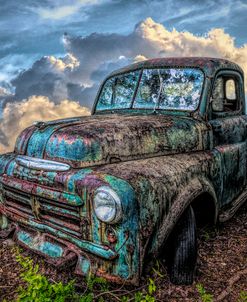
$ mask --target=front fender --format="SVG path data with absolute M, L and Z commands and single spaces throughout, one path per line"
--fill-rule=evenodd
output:
M 217 220 L 219 208 L 217 201 L 217 197 L 214 188 L 212 184 L 209 180 L 204 177 L 199 177 L 193 179 L 187 183 L 183 190 L 175 199 L 170 209 L 168 214 L 166 215 L 161 223 L 155 236 L 154 244 L 152 247 L 152 253 L 158 254 L 164 243 L 173 229 L 177 223 L 179 219 L 187 207 L 198 197 L 202 194 L 206 193 L 210 195 L 214 203 L 215 210 L 214 215 L 214 221 L 216 222 Z
M 185 208 L 189 205 L 191 201 L 203 192 L 208 192 L 215 202 L 216 214 L 218 211 L 218 201 L 222 191 L 222 165 L 218 152 L 211 152 L 198 152 L 191 154 L 178 154 L 167 156 L 157 157 L 143 160 L 127 162 L 103 166 L 97 169 L 97 171 L 117 176 L 128 181 L 134 189 L 139 208 L 139 214 L 141 258 L 142 260 L 149 251 L 156 254 L 171 230 L 174 226 Z

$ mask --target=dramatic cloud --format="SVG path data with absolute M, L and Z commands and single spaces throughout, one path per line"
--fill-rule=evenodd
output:
M 101 34 L 95 33 L 85 37 L 75 37 L 65 34 L 63 38 L 63 42 L 68 55 L 63 58 L 56 58 L 53 56 L 46 56 L 35 62 L 32 67 L 19 75 L 12 83 L 15 88 L 15 95 L 12 100 L 20 100 L 35 95 L 44 95 L 51 99 L 57 103 L 64 99 L 78 100 L 82 106 L 91 107 L 100 81 L 112 70 L 123 66 L 134 61 L 147 58 L 177 56 L 205 56 L 220 57 L 228 59 L 240 64 L 247 74 L 247 45 L 238 48 L 234 43 L 234 39 L 222 29 L 213 29 L 204 36 L 196 36 L 187 31 L 182 32 L 175 30 L 169 31 L 161 24 L 154 22 L 150 17 L 136 26 L 133 32 L 128 35 L 112 34 Z
M 35 121 L 45 121 L 52 120 L 69 117 L 78 116 L 89 115 L 90 113 L 88 109 L 84 107 L 82 107 L 76 102 L 65 100 L 61 101 L 61 103 L 57 105 L 50 101 L 47 97 L 39 96 L 34 96 L 30 98 L 21 102 L 15 103 L 8 103 L 3 112 L 3 118 L 0 124 L 0 153 L 12 151 L 17 135 L 20 131 L 29 126 Z
M 81 62 L 80 67 L 74 72 L 80 74 L 83 81 L 90 82 L 92 79 L 92 73 L 96 71 L 101 65 L 103 61 L 116 60 L 122 56 L 131 59 L 141 55 L 147 58 L 175 56 L 206 56 L 226 58 L 240 64 L 247 73 L 247 44 L 241 47 L 235 46 L 233 38 L 222 29 L 213 29 L 204 36 L 196 36 L 189 32 L 184 31 L 180 32 L 174 29 L 171 31 L 167 30 L 163 25 L 155 22 L 150 17 L 144 21 L 138 24 L 132 33 L 126 36 L 114 34 L 102 35 L 104 34 L 93 34 L 87 37 L 71 37 L 67 35 L 63 38 L 66 50 L 71 53 Z
M 54 101 L 58 102 L 64 99 L 67 99 L 67 89 L 66 87 L 69 80 L 70 75 L 74 68 L 78 67 L 80 63 L 77 59 L 69 54 L 62 59 L 56 58 L 53 56 L 46 56 L 35 62 L 31 68 L 23 72 L 16 78 L 12 81 L 12 85 L 15 87 L 15 91 L 14 100 L 19 100 L 27 98 L 33 95 L 43 95 L 48 97 Z
M 3 116 L 10 121 L 11 116 L 15 117 L 16 122 L 19 126 L 15 130 L 20 129 L 25 126 L 17 121 L 21 118 L 19 107 L 22 105 L 21 100 L 32 98 L 33 95 L 41 95 L 47 97 L 47 104 L 57 112 L 61 105 L 61 101 L 66 99 L 69 107 L 69 101 L 78 101 L 82 107 L 87 107 L 91 109 L 99 84 L 108 73 L 127 64 L 148 58 L 176 56 L 206 56 L 226 58 L 239 64 L 247 75 L 247 43 L 241 47 L 236 46 L 234 38 L 227 33 L 222 29 L 213 29 L 203 36 L 197 36 L 187 31 L 169 30 L 161 24 L 154 21 L 149 17 L 146 20 L 137 24 L 133 31 L 129 35 L 115 34 L 105 34 L 95 33 L 85 37 L 76 37 L 66 34 L 63 36 L 63 42 L 67 55 L 61 58 L 57 58 L 53 56 L 46 56 L 35 62 L 31 68 L 23 72 L 11 82 L 15 89 L 14 95 L 7 96 L 5 100 L 7 106 L 4 110 Z M 0 131 L 7 134 L 7 124 L 3 121 L 0 125 Z M 0 138 L 3 145 L 12 145 L 13 139 L 9 133 L 10 142 Z M 47 110 L 45 118 L 50 119 L 54 118 L 51 111 Z M 33 102 L 33 110 L 34 110 L 36 102 Z M 53 102 L 48 102 L 49 98 Z M 23 107 L 22 111 L 27 107 Z

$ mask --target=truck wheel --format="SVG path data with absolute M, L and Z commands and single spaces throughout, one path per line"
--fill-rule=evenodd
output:
M 171 282 L 178 285 L 188 285 L 193 283 L 193 279 L 197 260 L 197 245 L 196 226 L 196 222 L 194 212 L 191 206 L 190 205 L 186 211 L 183 214 L 171 235 L 168 241 L 167 250 L 167 257 L 166 259 L 168 271 L 170 278 Z

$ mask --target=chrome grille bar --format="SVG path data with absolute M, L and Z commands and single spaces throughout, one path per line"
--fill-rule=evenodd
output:
M 26 156 L 20 156 L 20 155 L 16 157 L 16 162 L 20 165 L 24 167 L 37 170 L 50 171 L 68 171 L 70 168 L 71 167 L 67 164 L 65 164 L 53 161 L 40 159 Z

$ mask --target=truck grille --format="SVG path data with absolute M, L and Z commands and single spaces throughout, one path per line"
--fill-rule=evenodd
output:
M 17 220 L 32 220 L 49 226 L 60 231 L 62 231 L 70 235 L 81 238 L 82 236 L 81 226 L 80 211 L 80 207 L 72 206 L 68 205 L 63 202 L 47 199 L 40 197 L 30 195 L 18 190 L 8 187 L 4 186 L 3 190 L 4 194 L 5 204 L 9 213 L 15 216 Z

